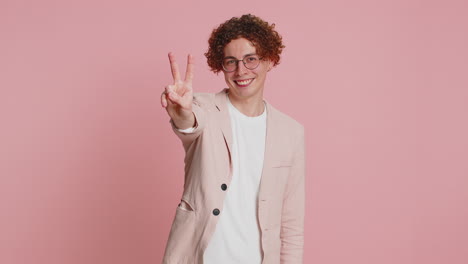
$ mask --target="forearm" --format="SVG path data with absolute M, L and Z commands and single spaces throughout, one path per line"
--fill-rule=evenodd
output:
M 180 139 L 182 142 L 185 150 L 187 151 L 193 142 L 201 135 L 205 125 L 206 121 L 206 112 L 199 105 L 195 104 L 192 107 L 192 116 L 193 120 L 187 122 L 187 124 L 176 124 L 176 120 L 170 119 L 170 122 L 174 132 Z M 196 128 L 188 133 L 180 131 L 181 130 L 192 127 Z M 181 126 L 182 128 L 178 127 Z
M 294 158 L 285 192 L 283 204 L 281 230 L 280 235 L 282 244 L 281 249 L 281 264 L 297 264 L 302 263 L 303 259 L 304 233 L 305 203 L 305 152 L 304 131 L 302 130 L 298 136 L 298 141 L 295 147 L 295 153 Z

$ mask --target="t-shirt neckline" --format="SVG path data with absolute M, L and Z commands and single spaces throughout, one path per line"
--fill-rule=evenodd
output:
M 230 107 L 232 109 L 238 114 L 243 117 L 247 119 L 259 119 L 265 116 L 266 114 L 267 109 L 266 104 L 264 100 L 262 100 L 264 104 L 264 110 L 261 115 L 251 117 L 244 114 L 235 107 L 230 100 L 228 95 L 226 93 L 226 99 L 227 97 L 228 104 Z

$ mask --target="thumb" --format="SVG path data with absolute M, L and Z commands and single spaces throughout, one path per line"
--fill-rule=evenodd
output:
M 181 105 L 181 99 L 182 99 L 176 92 L 172 91 L 170 91 L 169 94 L 169 99 L 176 104 Z

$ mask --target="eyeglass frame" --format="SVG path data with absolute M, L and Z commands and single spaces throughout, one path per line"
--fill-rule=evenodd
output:
M 258 54 L 254 53 L 250 54 L 248 54 L 243 57 L 243 59 L 240 59 L 240 60 L 232 56 L 228 56 L 224 58 L 223 57 L 223 61 L 229 58 L 231 58 L 236 61 L 236 67 L 235 69 L 231 71 L 227 71 L 224 66 L 224 63 L 221 63 L 222 65 L 223 70 L 228 73 L 233 72 L 235 72 L 239 67 L 239 62 L 242 61 L 245 68 L 250 69 L 248 70 L 253 70 L 257 68 L 260 64 L 260 60 L 264 59 L 262 58 L 264 57 L 259 57 Z M 246 62 L 244 62 L 244 58 L 245 59 L 250 56 L 255 56 L 253 55 L 258 56 L 259 62 L 254 68 L 249 68 L 246 66 Z

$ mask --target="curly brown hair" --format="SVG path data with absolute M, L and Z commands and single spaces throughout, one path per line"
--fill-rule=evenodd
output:
M 224 48 L 230 41 L 242 37 L 248 39 L 256 47 L 256 51 L 259 56 L 272 61 L 275 66 L 279 64 L 281 51 L 285 48 L 282 42 L 282 38 L 275 29 L 275 23 L 270 24 L 255 15 L 247 14 L 240 17 L 234 17 L 226 21 L 213 30 L 211 35 L 208 41 L 209 45 L 208 51 L 204 55 L 206 56 L 208 64 L 213 72 L 217 73 L 222 71 L 222 61 L 224 57 Z

